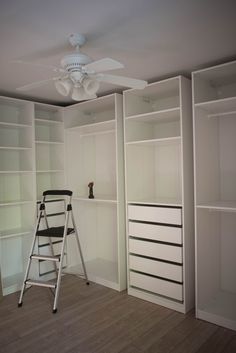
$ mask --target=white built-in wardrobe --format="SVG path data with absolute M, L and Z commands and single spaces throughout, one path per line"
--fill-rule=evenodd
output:
M 129 294 L 139 297 L 184 313 L 190 310 L 194 305 L 194 235 L 193 212 L 193 177 L 192 152 L 191 81 L 179 75 L 173 78 L 150 84 L 143 90 L 129 90 L 124 92 L 125 151 L 127 228 L 128 291 Z
M 37 209 L 37 204 L 41 197 L 43 189 L 62 188 L 65 184 L 64 161 L 64 126 L 61 108 L 44 104 L 34 103 L 16 99 L 1 97 L 0 102 L 0 262 L 2 289 L 4 295 L 8 294 L 20 289 L 29 252 Z M 37 268 L 32 272 L 37 273 Z
M 3 295 L 11 293 L 20 289 L 30 246 L 37 208 L 42 192 L 46 189 L 67 188 L 73 190 L 73 207 L 88 274 L 90 280 L 117 290 L 128 288 L 129 294 L 185 313 L 194 306 L 194 280 L 196 293 L 196 317 L 236 330 L 236 282 L 235 278 L 236 262 L 236 164 L 234 155 L 236 150 L 236 61 L 192 73 L 192 97 L 191 92 L 191 81 L 181 76 L 150 84 L 143 90 L 126 90 L 123 95 L 113 94 L 64 108 L 0 96 L 0 270 Z M 69 273 L 80 273 L 82 269 L 73 239 L 68 238 L 65 264 Z M 59 199 L 48 204 L 49 212 L 55 212 L 63 202 Z M 193 191 L 195 191 L 195 272 L 194 267 L 194 208 Z M 90 181 L 94 183 L 94 199 L 88 199 Z M 60 214 L 53 225 L 63 221 Z M 38 267 L 34 266 L 33 273 L 38 276 Z M 48 269 L 44 264 L 41 270 L 46 273 Z M 192 106 L 194 122 L 192 131 Z
M 73 205 L 75 220 L 78 226 L 81 244 L 89 279 L 117 290 L 126 289 L 125 217 L 124 192 L 123 131 L 122 102 L 122 95 L 113 94 L 94 100 L 78 104 L 65 108 L 3 97 L 0 100 L 0 269 L 3 294 L 8 294 L 20 289 L 22 282 L 32 237 L 33 230 L 37 212 L 37 206 L 44 190 L 51 189 L 69 188 L 74 192 Z M 81 263 L 73 237 L 68 237 L 66 256 L 67 271 L 71 273 L 81 273 Z M 64 202 L 57 199 L 45 205 L 49 214 L 60 213 L 57 217 L 49 218 L 49 225 L 63 224 L 62 207 Z M 34 276 L 53 270 L 44 263 L 38 269 L 35 263 L 32 270 Z M 88 182 L 94 182 L 94 199 L 88 199 Z M 44 245 L 40 244 L 41 253 L 46 251 Z M 50 278 L 49 273 L 44 279 Z
M 126 289 L 126 265 L 125 242 L 125 219 L 124 196 L 124 177 L 123 142 L 122 95 L 113 94 L 104 97 L 74 105 L 65 109 L 64 113 L 66 133 L 66 171 L 68 188 L 72 190 L 74 194 L 73 208 L 80 235 L 82 248 L 89 279 L 98 283 L 120 291 Z M 70 271 L 80 274 L 82 270 L 75 254 L 69 263 Z M 88 185 L 91 181 L 93 184 L 94 199 L 88 198 Z M 74 247 L 72 243 L 69 248 L 68 254 L 73 252 Z
M 196 313 L 197 317 L 228 328 L 236 330 L 236 245 L 236 113 L 236 61 L 198 71 L 192 73 L 193 97 L 194 127 L 195 183 L 195 225 L 196 247 Z
M 177 77 L 149 85 L 142 91 L 129 90 L 124 93 L 124 120 L 123 116 L 123 97 L 118 94 L 113 94 L 90 101 L 83 102 L 64 108 L 1 97 L 0 103 L 1 115 L 0 127 L 1 131 L 1 173 L 0 215 L 1 219 L 1 271 L 3 294 L 19 290 L 26 264 L 37 209 L 36 205 L 45 189 L 70 188 L 73 192 L 73 208 L 79 231 L 83 253 L 88 274 L 90 280 L 117 290 L 126 289 L 128 273 L 128 290 L 130 294 L 185 312 L 192 308 L 194 288 L 193 253 L 193 205 L 191 90 L 190 81 L 182 77 Z M 68 237 L 66 263 L 67 271 L 71 273 L 82 273 L 81 265 L 73 238 Z M 94 183 L 94 199 L 88 199 L 88 185 L 90 181 Z M 60 199 L 55 203 L 47 204 L 50 213 L 60 205 Z M 40 274 L 50 270 L 45 263 L 40 265 Z M 124 174 L 126 174 L 126 189 L 127 207 L 125 203 L 125 181 Z M 63 222 L 63 217 L 59 216 L 56 222 Z M 37 277 L 37 265 L 32 270 Z M 126 162 L 126 171 L 124 171 L 124 158 Z M 125 154 L 124 151 L 124 131 L 125 133 Z M 50 225 L 55 225 L 50 218 Z M 125 221 L 127 208 L 127 223 Z

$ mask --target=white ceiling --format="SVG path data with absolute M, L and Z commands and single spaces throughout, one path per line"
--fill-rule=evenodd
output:
M 64 105 L 74 102 L 69 98 L 61 96 L 56 91 L 52 83 L 33 89 L 26 93 L 16 91 L 17 87 L 54 76 L 52 70 L 34 66 L 12 63 L 15 59 L 59 66 L 60 60 L 64 54 L 70 52 L 71 48 L 67 40 L 68 35 L 72 33 L 83 33 L 87 38 L 87 42 L 81 50 L 95 60 L 110 57 L 123 63 L 126 68 L 117 70 L 111 73 L 147 80 L 151 82 L 178 74 L 190 75 L 191 71 L 210 65 L 227 61 L 236 58 L 236 0 L 46 0 L 2 0 L 0 4 L 0 41 L 1 45 L 0 66 L 0 94 L 8 96 L 29 99 Z M 121 88 L 103 83 L 99 90 L 99 95 L 120 91 Z

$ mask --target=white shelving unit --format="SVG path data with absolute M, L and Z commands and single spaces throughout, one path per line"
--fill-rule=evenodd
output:
M 33 124 L 33 103 L 4 97 L 0 97 L 0 102 L 0 252 L 2 287 L 4 295 L 19 289 L 25 268 L 26 258 L 23 248 L 27 238 L 31 236 L 35 209 L 35 189 L 34 166 Z
M 124 92 L 125 146 L 127 221 L 128 275 L 128 293 L 141 298 L 185 313 L 194 306 L 194 278 L 193 193 L 192 148 L 191 85 L 189 80 L 180 76 L 150 84 L 143 90 L 128 90 Z
M 42 192 L 48 189 L 56 189 L 65 187 L 64 162 L 64 133 L 63 112 L 61 107 L 52 106 L 50 105 L 37 103 L 35 106 L 35 125 L 36 161 L 37 195 L 37 199 L 41 200 Z
M 235 277 L 236 259 L 235 255 L 236 241 L 236 164 L 235 160 L 236 142 L 236 61 L 198 71 L 192 73 L 193 91 L 194 131 L 195 181 L 195 221 L 196 263 L 196 313 L 197 317 L 228 328 L 236 330 L 236 281 Z
M 64 110 L 66 133 L 66 157 L 67 183 L 69 188 L 73 190 L 74 196 L 74 211 L 80 231 L 81 243 L 87 268 L 89 279 L 117 290 L 122 290 L 126 288 L 125 236 L 125 224 L 123 171 L 123 133 L 122 110 L 122 96 L 115 94 L 74 105 Z M 70 264 L 71 270 L 81 272 L 81 264 L 76 262 L 77 256 L 72 256 Z M 94 199 L 88 199 L 88 182 L 94 182 Z M 69 245 L 71 249 L 67 252 L 73 252 L 73 244 Z

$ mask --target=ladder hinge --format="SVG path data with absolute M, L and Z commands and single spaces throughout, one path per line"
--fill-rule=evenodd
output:
M 45 205 L 46 204 L 42 203 L 40 205 L 40 211 L 45 210 Z
M 67 206 L 67 211 L 71 211 L 72 210 L 72 206 L 73 205 L 69 204 Z

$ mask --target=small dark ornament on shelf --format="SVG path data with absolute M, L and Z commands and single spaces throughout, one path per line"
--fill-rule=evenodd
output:
M 88 186 L 89 188 L 89 194 L 88 198 L 90 199 L 94 199 L 93 189 L 94 183 L 95 182 L 89 182 Z

